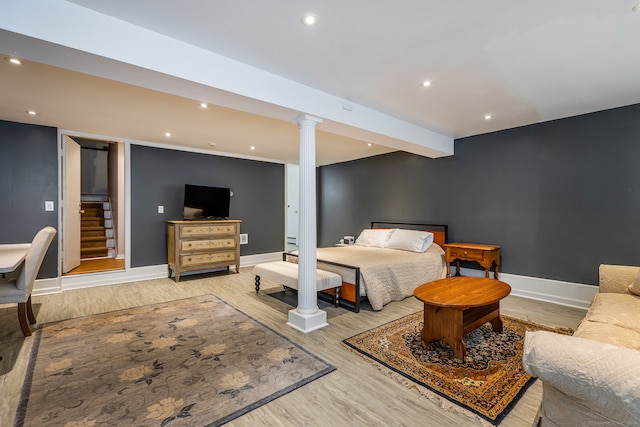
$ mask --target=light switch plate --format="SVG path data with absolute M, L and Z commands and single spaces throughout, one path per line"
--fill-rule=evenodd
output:
M 45 211 L 54 211 L 54 201 L 45 201 Z
M 164 213 L 164 206 L 159 205 L 158 208 L 158 213 L 160 214 Z

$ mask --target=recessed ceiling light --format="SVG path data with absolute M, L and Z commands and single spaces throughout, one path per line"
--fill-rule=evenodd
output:
M 210 147 L 214 147 L 217 146 L 217 143 L 213 142 L 210 142 L 209 145 Z
M 165 136 L 167 137 L 171 137 L 171 133 L 169 132 L 165 132 Z
M 367 146 L 370 147 L 373 145 L 370 143 L 368 143 Z
M 309 13 L 302 16 L 301 21 L 305 26 L 313 26 L 317 25 L 319 21 L 319 17 L 317 15 L 310 13 Z
M 492 119 L 492 115 L 488 114 L 484 116 L 485 121 L 486 120 L 490 120 Z
M 256 147 L 255 146 L 251 146 L 250 148 L 251 150 L 255 150 Z
M 201 108 L 206 108 L 208 107 L 207 103 L 202 102 L 201 105 L 200 103 Z
M 28 114 L 31 115 L 37 115 L 37 112 L 33 110 L 29 110 L 25 112 Z
M 423 81 L 422 85 L 423 87 L 427 87 L 431 86 L 431 82 L 432 81 L 427 80 Z
M 15 65 L 22 65 L 22 63 L 20 59 L 11 57 L 5 57 L 5 61 L 6 60 Z

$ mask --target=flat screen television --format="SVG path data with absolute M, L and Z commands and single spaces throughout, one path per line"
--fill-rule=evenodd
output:
M 224 188 L 185 184 L 183 212 L 183 217 L 185 220 L 202 219 L 227 219 L 229 216 L 231 192 L 229 188 Z

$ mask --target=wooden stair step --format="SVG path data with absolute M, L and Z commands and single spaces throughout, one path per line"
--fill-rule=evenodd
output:
M 83 205 L 82 209 L 86 212 L 85 213 L 89 212 L 98 214 L 99 213 L 104 212 L 104 209 L 101 207 L 84 207 Z
M 81 227 L 81 231 L 92 232 L 104 232 L 105 228 L 104 226 L 92 226 L 86 225 Z
M 108 249 L 105 245 L 100 247 L 81 248 L 81 257 L 89 257 L 106 256 L 108 253 Z
M 96 227 L 101 226 L 99 227 L 104 227 L 104 219 L 86 219 L 82 218 L 81 223 L 81 227 L 88 227 L 86 226 L 92 227 Z
M 90 236 L 86 237 L 82 236 L 81 239 L 81 244 L 94 245 L 97 243 L 101 245 L 106 245 L 107 238 L 103 235 L 104 236 Z

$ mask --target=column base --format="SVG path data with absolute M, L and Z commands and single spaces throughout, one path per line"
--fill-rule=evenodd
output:
M 307 333 L 329 325 L 326 321 L 326 312 L 319 309 L 316 313 L 310 314 L 303 314 L 298 312 L 296 308 L 289 311 L 287 325 L 302 332 Z

